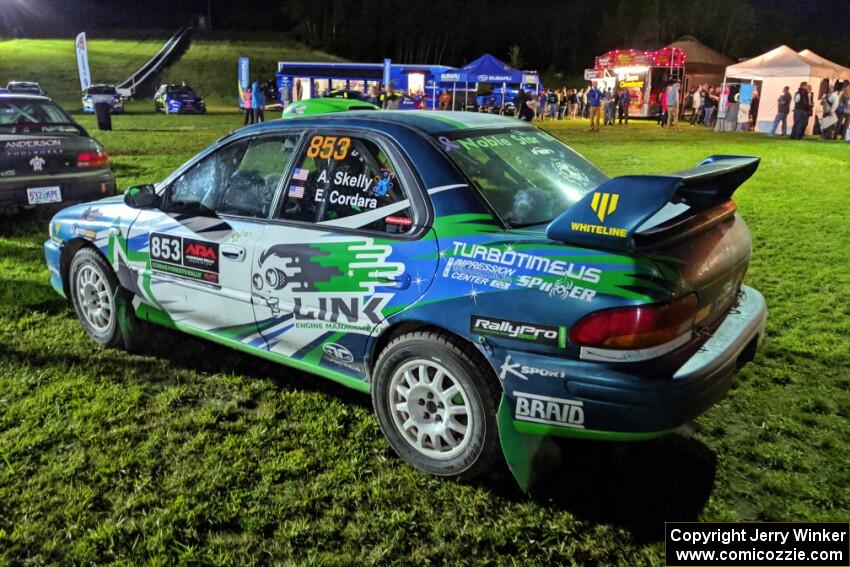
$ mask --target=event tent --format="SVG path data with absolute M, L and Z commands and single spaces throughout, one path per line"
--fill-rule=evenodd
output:
M 454 91 L 455 84 L 464 84 L 464 104 L 466 104 L 467 86 L 471 84 L 487 83 L 494 84 L 501 84 L 503 88 L 511 84 L 534 84 L 539 86 L 539 79 L 536 73 L 517 70 L 506 63 L 489 54 L 485 54 L 461 68 L 447 71 L 439 75 L 439 81 L 444 84 L 451 83 Z
M 834 81 L 842 78 L 843 73 L 837 65 L 826 60 L 819 61 L 796 52 L 788 46 L 783 45 L 763 54 L 727 67 L 724 82 L 728 83 L 743 82 L 761 82 L 759 111 L 756 120 L 756 131 L 768 133 L 777 110 L 777 99 L 781 94 L 784 86 L 788 86 L 793 94 L 804 80 L 813 86 L 816 103 L 819 88 L 823 81 Z M 811 119 L 806 132 L 811 133 L 815 121 Z M 818 114 L 822 111 L 817 103 L 814 108 Z M 793 119 L 789 115 L 789 127 Z
M 834 69 L 836 74 L 834 78 L 843 81 L 850 80 L 850 69 L 839 64 L 822 57 L 807 48 L 797 53 L 800 55 L 816 62 L 819 64 L 830 66 Z
M 685 71 L 689 87 L 705 84 L 716 85 L 722 81 L 726 67 L 732 64 L 733 60 L 702 43 L 692 36 L 683 36 L 667 46 L 680 49 L 685 52 Z
M 523 73 L 489 54 L 486 54 L 457 70 L 451 70 L 443 74 L 440 80 L 444 82 L 495 83 L 522 83 Z

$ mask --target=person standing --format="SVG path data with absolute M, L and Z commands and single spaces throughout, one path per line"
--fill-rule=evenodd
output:
M 760 96 L 758 90 L 754 88 L 752 94 L 752 98 L 749 111 L 749 116 L 751 123 L 751 128 L 755 133 L 757 125 Z
M 697 86 L 692 95 L 692 107 L 693 111 L 690 118 L 690 125 L 693 126 L 699 122 L 701 118 L 703 109 L 702 108 L 702 90 L 700 86 Z
M 667 94 L 667 105 L 668 109 L 667 116 L 667 123 L 668 129 L 677 131 L 680 129 L 678 124 L 679 114 L 679 105 L 680 99 L 679 88 L 680 84 L 676 81 L 670 88 Z
M 598 132 L 600 128 L 600 116 L 602 100 L 602 94 L 597 87 L 592 86 L 586 91 L 587 101 L 587 105 L 589 109 L 590 124 L 590 132 Z
M 809 84 L 803 81 L 794 96 L 795 109 L 794 107 L 794 120 L 790 138 L 799 140 L 803 138 L 812 112 L 812 104 Z
M 569 98 L 569 115 L 570 119 L 574 119 L 577 117 L 579 105 L 578 102 L 578 95 L 576 89 L 570 89 Z
M 785 136 L 787 132 L 787 117 L 790 111 L 790 105 L 792 98 L 789 87 L 785 86 L 781 95 L 777 99 L 777 113 L 773 121 L 772 128 L 769 134 L 770 136 L 774 136 L 778 125 L 781 124 L 781 136 Z
M 264 122 L 264 115 L 265 97 L 257 81 L 254 81 L 251 88 L 251 105 L 253 117 L 253 123 L 259 123 Z
M 838 122 L 836 126 L 836 138 L 840 139 L 845 136 L 850 120 L 850 83 L 845 82 L 842 90 L 839 96 L 839 104 L 837 112 Z
M 441 94 L 439 98 L 440 110 L 445 110 L 443 111 L 449 110 L 450 100 L 451 102 L 451 96 L 446 88 L 444 89 Z
M 621 90 L 618 101 L 618 123 L 628 125 L 629 117 L 629 108 L 631 97 L 627 87 Z
M 613 124 L 611 113 L 613 95 L 610 89 L 606 89 L 603 93 L 602 98 L 602 103 L 603 125 Z
M 661 108 L 661 114 L 658 121 L 659 125 L 663 128 L 667 124 L 668 110 L 668 96 L 671 86 L 667 85 L 661 92 L 659 95 L 660 104 Z
M 530 123 L 534 117 L 534 111 L 529 105 L 530 95 L 523 90 L 520 89 L 515 100 L 515 105 L 517 106 L 519 119 Z
M 823 108 L 823 114 L 820 122 L 822 134 L 822 139 L 826 140 L 830 140 L 834 138 L 835 128 L 838 122 L 837 111 L 839 103 L 839 86 L 837 83 L 832 93 L 827 92 L 821 98 L 821 104 Z
M 253 124 L 254 120 L 253 116 L 252 99 L 252 88 L 248 87 L 243 91 L 242 96 L 242 107 L 244 111 L 244 118 L 243 125 Z
M 559 95 L 555 89 L 550 89 L 547 95 L 547 107 L 549 115 L 552 120 L 556 120 L 558 117 Z

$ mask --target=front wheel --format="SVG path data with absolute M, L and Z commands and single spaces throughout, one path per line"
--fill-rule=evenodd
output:
M 131 352 L 139 352 L 148 340 L 148 325 L 136 318 L 132 305 L 131 295 L 121 287 L 115 274 L 105 259 L 95 250 L 85 247 L 78 250 L 72 259 L 68 275 L 70 284 L 70 296 L 75 311 L 85 331 L 93 341 L 105 347 L 122 347 Z
M 436 332 L 416 332 L 403 335 L 391 341 L 379 356 L 375 367 L 372 401 L 382 431 L 397 454 L 407 462 L 428 473 L 445 477 L 472 478 L 488 470 L 499 458 L 499 446 L 496 416 L 499 399 L 498 384 L 485 368 L 489 368 L 473 350 L 447 334 Z

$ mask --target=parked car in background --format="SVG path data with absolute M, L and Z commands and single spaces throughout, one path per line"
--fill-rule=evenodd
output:
M 352 98 L 318 98 L 314 99 L 307 99 L 290 103 L 283 111 L 282 118 L 287 119 L 296 117 L 357 110 L 381 110 L 378 106 L 360 99 Z
M 43 96 L 15 94 L 0 94 L 0 213 L 14 213 L 20 208 L 28 208 L 45 205 L 67 204 L 115 194 L 115 180 L 109 166 L 108 155 L 100 143 L 91 136 L 51 99 Z
M 180 85 L 174 84 L 167 84 L 161 85 L 154 95 L 154 107 L 156 112 L 164 112 L 168 114 L 190 113 L 201 114 L 206 113 L 206 108 L 204 99 L 193 90 L 192 87 L 184 83 Z
M 124 113 L 124 98 L 117 92 L 116 87 L 112 85 L 99 84 L 97 85 L 92 85 L 84 91 L 82 98 L 83 113 L 93 113 L 95 104 L 103 103 L 109 104 L 112 113 Z
M 10 81 L 6 87 L 7 92 L 22 94 L 47 95 L 46 91 L 36 82 L 20 81 Z

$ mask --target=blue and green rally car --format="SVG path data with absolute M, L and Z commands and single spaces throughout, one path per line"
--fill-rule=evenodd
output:
M 753 358 L 765 325 L 766 305 L 761 293 L 743 284 L 752 250 L 750 233 L 730 197 L 757 170 L 758 157 L 712 156 L 688 170 L 666 175 L 610 178 L 548 133 L 511 118 L 469 113 L 371 111 L 296 118 L 244 128 L 215 143 L 158 184 L 131 188 L 123 195 L 65 209 L 53 218 L 44 251 L 53 288 L 70 299 L 86 332 L 100 345 L 132 347 L 144 339 L 145 322 L 159 324 L 322 376 L 371 395 L 380 426 L 395 451 L 407 462 L 434 475 L 468 478 L 488 470 L 502 455 L 523 487 L 531 482 L 536 449 L 549 436 L 636 441 L 661 435 L 698 416 L 725 395 L 739 367 Z

